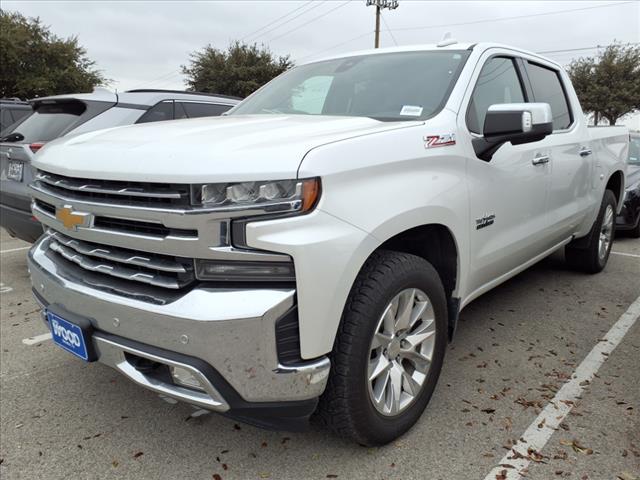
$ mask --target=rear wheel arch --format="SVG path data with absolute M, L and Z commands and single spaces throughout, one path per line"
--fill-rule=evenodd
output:
M 618 171 L 613 172 L 609 178 L 606 185 L 605 190 L 611 190 L 615 196 L 618 207 L 620 207 L 622 199 L 623 199 L 625 182 L 624 179 L 624 173 L 620 170 L 616 170 Z

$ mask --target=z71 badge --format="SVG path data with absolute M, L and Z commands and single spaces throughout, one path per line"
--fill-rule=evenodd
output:
M 442 147 L 454 145 L 456 144 L 455 134 L 451 133 L 451 134 L 440 135 L 428 136 L 424 136 L 425 147 L 426 149 L 438 147 Z

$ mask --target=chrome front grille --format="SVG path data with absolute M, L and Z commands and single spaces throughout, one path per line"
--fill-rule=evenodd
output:
M 144 253 L 82 241 L 68 237 L 58 232 L 50 230 L 49 233 L 51 240 L 48 248 L 67 261 L 71 262 L 83 269 L 108 275 L 133 282 L 139 282 L 153 286 L 177 290 L 189 286 L 195 279 L 192 260 Z
M 31 185 L 33 215 L 48 229 L 49 234 L 46 240 L 46 256 L 60 268 L 56 272 L 67 274 L 72 279 L 99 290 L 154 303 L 171 302 L 197 285 L 194 269 L 194 259 L 207 259 L 229 261 L 269 262 L 290 261 L 288 255 L 235 248 L 231 241 L 231 224 L 234 219 L 250 217 L 258 213 L 247 209 L 220 210 L 190 207 L 188 186 L 154 183 L 85 180 L 39 171 L 37 178 Z M 155 195 L 161 200 L 154 204 L 151 195 Z
M 155 237 L 165 237 L 169 236 L 189 238 L 197 238 L 199 231 L 192 229 L 174 228 L 170 228 L 158 223 L 118 218 L 113 218 L 105 216 L 95 216 L 93 223 L 93 228 L 120 233 L 144 235 Z M 34 199 L 34 206 L 51 216 L 55 216 L 56 212 L 55 206 L 39 199 Z
M 187 207 L 190 202 L 190 190 L 189 185 L 160 183 L 99 180 L 70 177 L 39 171 L 35 179 L 43 188 L 54 194 L 62 195 L 68 198 L 89 201 L 137 205 Z

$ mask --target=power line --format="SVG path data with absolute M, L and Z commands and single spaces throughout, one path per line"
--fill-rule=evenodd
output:
M 302 61 L 308 58 L 310 58 L 334 49 L 352 42 L 356 40 L 372 34 L 375 31 L 371 30 L 351 38 L 347 40 L 324 49 L 305 56 L 297 60 Z
M 507 17 L 502 17 L 465 22 L 446 24 L 431 25 L 415 27 L 405 27 L 392 29 L 394 31 L 401 31 L 420 30 L 445 27 L 460 26 L 493 22 L 517 19 L 537 17 L 542 16 L 546 16 L 564 13 L 588 10 L 623 5 L 628 5 L 636 3 L 634 2 L 618 2 L 608 4 L 589 7 L 585 7 L 573 9 L 559 10 L 551 12 L 545 12 L 536 14 L 522 15 Z
M 261 33 L 255 38 L 261 37 L 278 29 L 303 15 L 307 14 L 314 9 L 319 7 L 323 4 L 329 0 L 315 1 L 312 0 L 314 5 L 307 9 L 290 18 L 276 26 Z
M 164 81 L 168 80 L 173 77 L 181 74 L 181 70 L 174 70 L 174 71 L 161 75 L 143 83 L 140 83 L 129 89 L 135 89 L 139 88 L 148 87 L 152 84 L 154 84 L 160 81 Z
M 281 38 L 309 24 L 322 18 L 340 8 L 348 4 L 352 0 L 347 0 L 336 7 L 332 9 L 327 11 L 321 15 L 317 16 L 306 22 L 296 27 L 268 40 L 268 43 Z
M 541 51 L 535 53 L 544 54 L 548 54 L 559 53 L 579 51 L 586 50 L 591 50 L 603 48 L 607 48 L 604 46 L 600 45 L 592 47 L 576 48 L 560 50 Z M 620 45 L 627 46 L 636 45 L 640 44 L 640 42 L 630 42 L 628 43 L 622 44 Z
M 308 5 L 314 1 L 310 0 L 298 7 L 281 16 L 270 22 L 258 29 L 242 37 L 241 40 L 245 40 L 246 38 L 250 37 L 264 29 L 272 25 L 282 19 L 292 14 Z
M 384 16 L 381 11 L 380 15 L 383 22 L 385 26 L 387 31 L 390 35 L 395 45 L 398 46 L 398 42 L 397 42 L 395 37 L 392 32 Z

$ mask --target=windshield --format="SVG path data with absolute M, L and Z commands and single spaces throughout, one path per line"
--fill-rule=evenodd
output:
M 254 114 L 292 114 L 354 116 L 367 117 L 388 121 L 424 119 L 435 115 L 442 109 L 470 52 L 466 51 L 415 51 L 365 55 L 331 60 L 304 65 L 292 69 L 278 77 L 232 110 L 229 115 Z
M 640 165 L 640 136 L 631 136 L 630 141 L 629 156 L 628 163 L 632 165 Z

